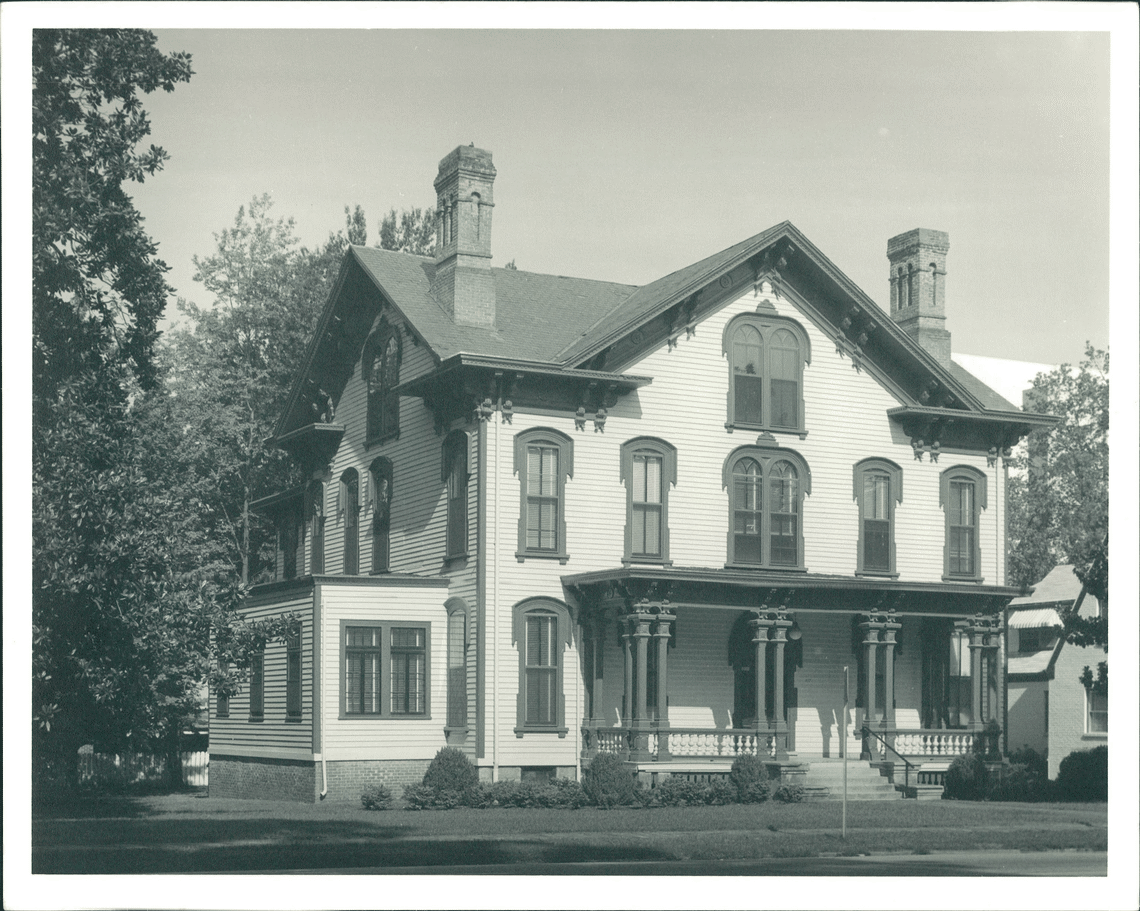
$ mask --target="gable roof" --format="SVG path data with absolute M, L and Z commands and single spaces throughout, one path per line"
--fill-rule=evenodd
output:
M 1062 564 L 1055 567 L 1034 587 L 1034 591 L 1030 594 L 1013 599 L 1009 605 L 1010 609 L 1017 609 L 1055 604 L 1072 605 L 1081 594 L 1082 585 L 1070 564 Z
M 1027 415 L 956 363 L 944 367 L 813 245 L 791 222 L 785 221 L 730 247 L 640 287 L 633 285 L 491 267 L 495 291 L 495 323 L 491 328 L 459 326 L 429 290 L 436 266 L 433 258 L 351 245 L 276 430 L 277 438 L 304 423 L 304 389 L 307 382 L 335 384 L 326 365 L 335 357 L 359 356 L 363 335 L 345 347 L 330 331 L 342 317 L 355 316 L 356 332 L 363 324 L 344 291 L 347 279 L 361 275 L 407 321 L 410 331 L 429 348 L 436 365 L 460 355 L 508 359 L 574 370 L 589 366 L 592 358 L 680 304 L 732 270 L 748 263 L 757 276 L 771 274 L 786 287 L 783 271 L 810 289 L 808 310 L 817 304 L 827 311 L 812 310 L 815 317 L 836 327 L 846 314 L 857 313 L 860 325 L 875 336 L 865 350 L 853 347 L 869 363 L 881 363 L 887 370 L 910 376 L 912 392 L 897 390 L 920 422 L 943 413 L 988 415 L 987 420 L 1008 421 L 1016 415 L 1015 430 L 1025 434 L 1033 421 L 1050 423 L 1053 419 Z M 915 383 L 929 383 L 944 389 L 954 403 L 952 411 L 921 407 Z M 339 370 L 341 386 L 346 374 Z

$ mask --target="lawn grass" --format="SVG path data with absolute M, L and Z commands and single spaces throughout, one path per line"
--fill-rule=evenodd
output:
M 36 813 L 32 823 L 35 872 L 172 872 L 289 869 L 315 867 L 394 866 L 613 860 L 661 860 L 744 859 L 991 849 L 1042 850 L 1107 848 L 1107 810 L 1105 804 L 1030 804 L 941 801 L 849 802 L 847 839 L 841 838 L 839 802 L 652 809 L 576 810 L 520 809 L 367 812 L 353 803 L 314 805 L 175 795 L 81 802 Z

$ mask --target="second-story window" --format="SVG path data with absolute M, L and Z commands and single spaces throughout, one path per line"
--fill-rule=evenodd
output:
M 987 480 L 985 474 L 972 466 L 958 465 L 948 469 L 940 476 L 940 498 L 945 516 L 944 579 L 948 581 L 982 581 L 980 563 L 979 510 L 986 508 Z
M 520 501 L 519 540 L 517 556 L 520 561 L 528 557 L 552 557 L 565 563 L 567 559 L 565 508 L 565 479 L 573 475 L 573 443 L 567 435 L 549 428 L 538 428 L 520 433 L 515 437 L 515 471 L 520 477 Z
M 360 504 L 359 475 L 355 469 L 347 469 L 342 476 L 340 483 L 340 517 L 343 523 L 343 574 L 354 575 L 359 572 L 359 518 Z
M 320 574 L 324 572 L 324 485 L 318 480 L 312 480 L 306 489 L 305 511 L 306 519 L 306 533 L 308 540 L 309 574 Z
M 735 318 L 725 327 L 724 352 L 730 363 L 727 427 L 805 433 L 803 382 L 803 366 L 810 361 L 809 339 L 799 323 L 782 318 L 745 314 Z
M 656 438 L 642 437 L 627 441 L 622 447 L 620 475 L 626 486 L 627 509 L 624 559 L 628 562 L 669 562 L 668 496 L 670 486 L 676 484 L 676 449 L 668 443 Z
M 725 462 L 723 483 L 730 496 L 730 528 L 728 536 L 728 565 L 741 567 L 802 569 L 804 565 L 803 532 L 801 517 L 804 493 L 810 493 L 810 474 L 806 463 L 797 453 L 779 448 L 769 449 L 756 446 L 744 446 L 734 451 Z
M 446 556 L 450 558 L 466 555 L 468 544 L 468 525 L 467 508 L 468 486 L 468 438 L 464 431 L 455 431 L 446 438 L 443 451 L 443 479 L 446 486 Z
M 372 554 L 371 573 L 385 573 L 390 571 L 390 537 L 393 496 L 393 465 L 387 458 L 376 458 L 370 466 L 372 507 L 371 528 Z
M 894 530 L 895 504 L 902 501 L 902 469 L 891 460 L 872 458 L 862 460 L 853 467 L 853 495 L 858 504 L 860 521 L 857 554 L 857 574 L 895 575 L 895 553 Z

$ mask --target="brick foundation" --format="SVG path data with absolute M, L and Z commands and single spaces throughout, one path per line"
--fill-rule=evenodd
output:
M 325 801 L 348 802 L 359 802 L 361 795 L 366 789 L 380 785 L 388 787 L 392 792 L 393 796 L 399 798 L 402 794 L 404 786 L 421 783 L 430 763 L 430 759 L 415 760 L 369 760 L 331 761 L 327 762 L 328 792 Z M 317 775 L 320 781 L 321 771 L 318 764 Z
M 313 761 L 230 756 L 211 754 L 209 762 L 209 783 L 208 790 L 210 797 L 301 801 L 310 803 L 317 800 L 320 789 L 320 771 Z

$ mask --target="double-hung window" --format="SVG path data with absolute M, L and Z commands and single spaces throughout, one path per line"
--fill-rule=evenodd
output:
M 382 318 L 378 326 L 366 340 L 362 366 L 367 386 L 366 443 L 371 446 L 399 436 L 399 397 L 395 390 L 399 383 L 401 352 L 400 332 Z
M 301 686 L 302 660 L 300 628 L 294 628 L 286 638 L 286 721 L 300 721 L 302 713 L 302 691 Z
M 305 501 L 306 533 L 308 540 L 309 574 L 320 574 L 324 572 L 324 485 L 318 480 L 312 480 L 307 487 Z
M 265 665 L 264 660 L 264 643 L 250 656 L 250 680 L 249 721 L 262 721 L 264 716 Z
M 803 365 L 810 362 L 810 345 L 806 333 L 798 323 L 781 317 L 752 314 L 744 314 L 733 319 L 724 330 L 723 351 L 730 364 L 727 428 L 736 428 L 785 431 L 806 435 L 803 388 Z
M 359 572 L 359 530 L 360 490 L 359 475 L 355 469 L 347 469 L 342 476 L 340 483 L 340 517 L 343 523 L 343 574 L 354 575 Z
M 467 695 L 467 606 L 464 600 L 454 596 L 444 603 L 448 614 L 447 627 L 447 731 L 462 732 L 468 729 Z
M 393 497 L 393 466 L 390 460 L 382 457 L 374 460 L 370 467 L 372 510 L 371 529 L 372 555 L 371 571 L 374 574 L 390 572 L 390 534 Z
M 546 557 L 559 559 L 564 564 L 568 559 L 565 512 L 565 480 L 573 475 L 573 447 L 571 439 L 561 432 L 548 428 L 538 428 L 520 433 L 515 438 L 514 469 L 520 478 L 520 514 L 517 558 L 520 562 L 529 557 Z
M 1108 733 L 1108 701 L 1107 693 L 1094 692 L 1091 687 L 1086 687 L 1086 733 Z
M 418 715 L 426 713 L 426 692 L 427 688 L 426 667 L 426 633 L 422 627 L 392 627 L 390 631 L 391 711 L 392 715 Z
M 970 466 L 961 465 L 948 468 L 940 477 L 940 499 L 945 516 L 944 581 L 981 581 L 979 526 L 980 510 L 987 507 L 987 478 L 983 472 Z
M 676 449 L 658 438 L 642 437 L 627 441 L 622 447 L 620 472 L 627 489 L 627 508 L 624 562 L 669 563 L 668 498 L 670 486 L 676 484 Z
M 802 457 L 790 450 L 747 446 L 735 450 L 725 462 L 723 483 L 730 496 L 730 529 L 728 535 L 728 565 L 742 567 L 804 569 L 802 514 L 804 493 L 810 494 L 810 472 Z
M 468 435 L 462 431 L 453 431 L 445 440 L 443 450 L 443 480 L 446 486 L 446 557 L 451 558 L 466 556 L 468 544 L 468 522 L 467 509 L 468 487 Z
M 342 635 L 343 646 L 344 694 L 343 713 L 347 716 L 380 714 L 381 678 L 382 629 L 378 626 L 345 626 Z
M 567 732 L 563 688 L 563 650 L 570 642 L 570 617 L 565 605 L 552 599 L 532 598 L 517 604 L 514 609 L 514 638 L 519 651 L 519 688 L 516 733 L 520 737 L 527 733 L 556 733 L 563 738 Z
M 872 458 L 859 461 L 853 469 L 853 496 L 859 507 L 859 537 L 857 551 L 857 575 L 896 575 L 894 527 L 895 521 L 895 504 L 902 502 L 902 469 L 891 460 Z

